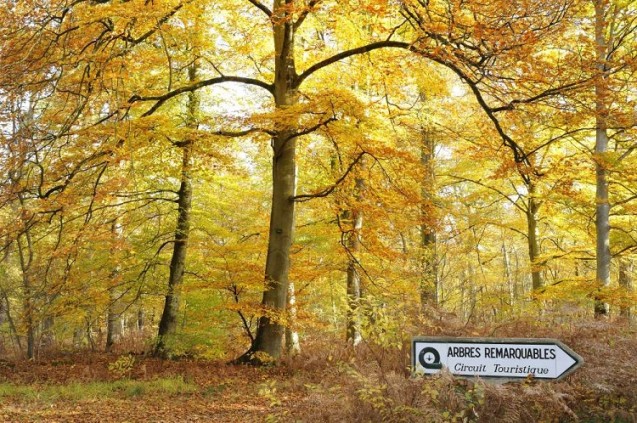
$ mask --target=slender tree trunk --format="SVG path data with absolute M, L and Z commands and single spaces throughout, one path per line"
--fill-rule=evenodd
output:
M 190 176 L 190 159 L 191 147 L 186 145 L 183 149 L 183 165 L 182 178 L 178 198 L 178 211 L 177 228 L 175 234 L 174 247 L 169 269 L 168 291 L 166 295 L 164 307 L 159 326 L 158 336 L 159 338 L 156 349 L 157 354 L 163 354 L 162 352 L 166 346 L 164 338 L 167 335 L 176 333 L 179 310 L 180 296 L 179 290 L 183 281 L 183 277 L 185 269 L 190 221 L 190 215 L 192 192 Z
M 289 285 L 287 309 L 288 307 L 288 320 L 285 333 L 286 345 L 286 350 L 289 355 L 298 355 L 301 351 L 300 341 L 297 329 L 297 314 L 296 295 L 294 283 L 290 281 Z
M 280 358 L 285 327 L 283 322 L 287 299 L 290 262 L 290 251 L 294 236 L 295 204 L 293 198 L 296 194 L 296 136 L 294 130 L 294 123 L 290 123 L 287 127 L 274 135 L 271 143 L 273 151 L 272 172 L 272 197 L 267 255 L 266 259 L 265 282 L 262 304 L 265 314 L 259 318 L 255 339 L 249 351 L 236 361 L 261 363 Z M 295 105 L 298 101 L 295 85 L 296 75 L 294 57 L 294 26 L 290 8 L 286 0 L 274 0 L 272 17 L 275 52 L 275 67 L 274 92 L 275 106 L 281 109 Z
M 358 269 L 360 265 L 359 258 L 363 221 L 363 213 L 359 208 L 355 208 L 350 212 L 346 213 L 347 217 L 351 220 L 351 228 L 347 238 L 347 247 L 350 257 L 348 261 L 347 274 L 347 297 L 348 303 L 346 333 L 346 339 L 354 345 L 358 344 L 362 341 L 361 326 L 361 303 L 363 294 L 362 290 L 360 273 Z M 356 200 L 360 200 L 361 196 L 361 192 L 364 188 L 364 180 L 361 178 L 356 178 L 355 195 Z
M 139 332 L 143 332 L 145 327 L 145 313 L 141 306 L 137 313 L 136 320 L 136 330 Z
M 503 265 L 505 284 L 505 289 L 509 300 L 508 302 L 510 306 L 513 306 L 515 300 L 514 289 L 514 283 L 512 275 L 510 259 L 509 253 L 506 245 L 503 239 L 501 248 L 503 260 Z M 503 299 L 506 296 L 502 295 Z
M 475 269 L 469 265 L 468 268 L 468 278 L 464 280 L 465 298 L 467 302 L 465 320 L 466 324 L 472 322 L 475 317 L 474 313 L 475 313 L 478 302 L 478 290 L 476 284 L 478 283 Z
M 467 282 L 469 278 L 469 264 L 465 261 L 461 271 L 459 287 L 460 291 L 460 314 L 464 322 L 467 320 L 468 313 L 467 298 L 468 297 L 467 290 Z
M 117 263 L 111 273 L 111 285 L 108 289 L 109 299 L 109 303 L 107 313 L 107 332 L 105 350 L 106 352 L 110 352 L 113 346 L 122 337 L 121 307 L 116 286 L 119 273 L 119 265 Z M 116 219 L 112 225 L 111 232 L 116 243 L 122 234 L 122 230 Z
M 189 236 L 192 195 L 192 178 L 191 174 L 192 160 L 192 140 L 186 140 L 180 144 L 182 151 L 182 167 L 180 187 L 178 194 L 178 212 L 173 252 L 169 269 L 168 291 L 166 295 L 164 308 L 159 325 L 158 338 L 154 354 L 164 356 L 168 354 L 165 338 L 169 335 L 173 334 L 177 331 L 180 297 L 180 287 L 182 283 L 186 264 L 187 249 Z M 199 107 L 198 95 L 194 91 L 189 93 L 187 111 L 187 127 L 193 129 L 197 127 L 195 114 Z M 189 82 L 196 82 L 197 67 L 195 62 L 189 67 Z
M 594 0 L 595 12 L 596 75 L 595 80 L 596 130 L 595 156 L 596 178 L 596 283 L 600 288 L 610 286 L 610 268 L 611 264 L 610 243 L 610 213 L 608 173 L 606 166 L 605 157 L 608 150 L 609 139 L 607 129 L 608 106 L 607 108 L 608 94 L 606 61 L 608 52 L 608 48 L 604 32 L 606 28 L 606 13 L 609 4 L 608 0 Z M 594 313 L 596 317 L 605 316 L 609 311 L 609 305 L 596 295 L 594 307 Z
M 517 300 L 525 291 L 526 279 L 526 275 L 523 271 L 522 273 L 521 269 L 519 251 L 515 248 L 513 257 L 514 261 L 514 289 L 513 287 L 514 294 L 514 298 Z
M 44 349 L 48 349 L 52 347 L 54 343 L 54 335 L 53 331 L 55 322 L 54 316 L 46 316 L 41 323 L 41 330 L 39 336 L 39 348 Z
M 10 330 L 13 337 L 18 348 L 18 351 L 22 354 L 24 351 L 21 338 L 20 338 L 11 310 L 9 299 L 6 291 L 2 290 L 2 297 L 1 301 L 5 304 L 5 309 L 6 317 L 8 321 Z
M 0 298 L 0 326 L 4 324 L 7 319 L 7 315 L 6 302 L 3 300 L 5 299 Z
M 27 358 L 31 359 L 35 358 L 35 320 L 34 316 L 35 308 L 33 302 L 33 294 L 30 273 L 31 264 L 33 259 L 33 253 L 30 235 L 27 228 L 24 234 L 26 241 L 26 247 L 20 235 L 17 240 L 20 265 L 22 276 L 23 302 L 23 309 L 24 321 L 26 328 L 27 352 Z
M 529 258 L 531 266 L 532 289 L 534 292 L 542 288 L 544 284 L 542 276 L 540 264 L 538 261 L 540 253 L 538 223 L 538 218 L 539 206 L 537 198 L 535 196 L 535 187 L 532 183 L 528 183 L 528 189 L 529 193 L 528 202 L 526 213 L 527 221 L 527 234 Z
M 114 288 L 109 288 L 109 305 L 107 315 L 107 330 L 105 350 L 106 352 L 110 352 L 114 344 L 119 341 L 122 335 L 122 315 L 117 311 L 119 303 Z
M 435 189 L 435 181 L 434 158 L 435 141 L 430 131 L 425 129 L 423 132 L 423 142 L 421 148 L 421 162 L 424 172 L 424 179 L 422 182 L 421 194 L 422 198 L 421 215 L 422 224 L 420 230 L 421 234 L 422 260 L 421 266 L 422 270 L 420 285 L 420 292 L 421 310 L 424 316 L 430 313 L 430 308 L 438 306 L 438 260 L 436 250 L 436 233 L 434 227 L 434 222 L 435 218 L 432 214 L 433 208 L 433 200 Z
M 90 318 L 87 318 L 87 319 L 85 323 L 85 328 L 84 328 L 87 341 L 90 347 L 91 351 L 95 351 L 95 342 L 93 338 L 93 333 L 92 326 Z
M 8 322 L 10 330 L 11 336 L 13 337 L 15 344 L 18 348 L 18 351 L 22 354 L 24 350 L 23 349 L 22 342 L 14 321 L 11 309 L 11 305 L 7 291 L 0 283 L 0 301 L 3 305 L 2 309 L 5 316 Z M 5 251 L 4 258 L 3 256 L 2 262 L 8 261 L 11 251 L 11 245 Z
M 24 299 L 23 303 L 24 311 L 24 320 L 26 327 L 27 355 L 28 359 L 35 359 L 35 325 L 33 300 L 32 295 L 31 284 L 28 275 L 23 275 L 23 291 Z
M 632 275 L 634 271 L 634 265 L 633 261 L 629 258 L 624 258 L 619 261 L 619 284 L 627 293 L 631 293 L 633 289 L 633 282 Z M 626 320 L 630 321 L 632 317 L 632 312 L 631 307 L 628 302 L 621 305 L 620 310 L 620 316 Z

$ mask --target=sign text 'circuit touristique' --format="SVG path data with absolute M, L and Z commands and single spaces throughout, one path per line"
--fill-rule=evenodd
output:
M 583 363 L 582 358 L 561 342 L 553 339 L 526 339 L 510 338 L 502 339 L 480 338 L 442 338 L 421 337 L 413 339 L 412 350 L 412 359 L 414 373 L 435 374 L 445 369 L 455 375 L 516 380 L 530 376 L 541 379 L 558 379 L 573 371 Z

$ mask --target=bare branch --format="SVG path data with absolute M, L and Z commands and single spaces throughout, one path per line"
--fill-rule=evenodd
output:
M 509 195 L 498 189 L 494 187 L 488 185 L 484 183 L 480 180 L 475 180 L 468 178 L 452 175 L 445 175 L 447 176 L 461 182 L 469 182 L 475 184 L 492 191 L 500 195 L 504 199 L 511 203 L 515 207 L 523 213 L 527 214 L 528 210 L 527 209 L 518 204 L 518 202 L 511 199 Z
M 368 154 L 366 151 L 362 151 L 355 159 L 354 161 L 350 163 L 348 167 L 341 177 L 331 186 L 313 194 L 304 194 L 298 195 L 291 197 L 292 201 L 300 202 L 309 201 L 310 199 L 317 198 L 325 197 L 332 193 L 347 177 L 364 156 Z
M 251 343 L 254 343 L 255 339 L 252 333 L 251 326 L 241 310 L 236 310 L 242 322 L 244 329 L 246 333 L 250 339 Z M 231 293 L 236 304 L 240 304 L 240 292 L 237 286 L 233 283 L 230 287 L 227 288 Z
M 157 21 L 156 25 L 138 38 L 125 37 L 124 40 L 136 45 L 146 40 L 158 30 L 165 23 L 173 16 L 183 7 L 184 3 L 181 3 L 176 6 L 167 14 Z
M 69 185 L 75 177 L 80 173 L 87 170 L 82 167 L 85 164 L 91 161 L 102 157 L 110 153 L 107 151 L 102 151 L 91 155 L 83 159 L 76 164 L 70 173 L 66 175 L 65 180 L 61 183 L 49 189 L 43 193 L 41 190 L 41 185 L 38 189 L 37 196 L 42 199 L 46 199 L 56 192 L 63 192 Z M 101 165 L 102 163 L 98 164 Z
M 497 113 L 503 111 L 513 110 L 517 104 L 529 104 L 534 103 L 542 99 L 575 89 L 590 82 L 593 77 L 585 79 L 574 82 L 560 86 L 548 89 L 534 96 L 528 98 L 522 99 L 517 99 L 511 100 L 508 104 L 498 107 L 493 108 L 491 109 L 493 113 Z
M 313 126 L 302 130 L 295 133 L 293 135 L 288 138 L 288 140 L 294 138 L 309 134 L 314 132 L 319 128 L 337 120 L 337 118 L 336 117 L 332 117 L 324 121 L 320 122 Z

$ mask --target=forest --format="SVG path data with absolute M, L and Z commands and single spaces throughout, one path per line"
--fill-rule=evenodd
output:
M 637 421 L 637 377 L 634 371 L 637 229 L 637 1 L 626 0 L 4 0 L 0 8 L 0 419 L 11 421 L 411 421 L 470 422 Z M 561 381 L 495 384 L 443 374 L 414 378 L 410 369 L 411 339 L 420 336 L 559 338 L 584 358 L 584 366 Z

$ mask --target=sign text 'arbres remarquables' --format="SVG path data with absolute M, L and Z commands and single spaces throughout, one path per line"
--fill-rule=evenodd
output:
M 531 376 L 540 379 L 558 379 L 572 372 L 583 363 L 582 358 L 561 342 L 553 339 L 528 339 L 510 338 L 502 339 L 480 338 L 450 338 L 418 337 L 412 341 L 412 368 L 415 373 L 435 374 L 445 368 L 453 375 L 516 380 Z

